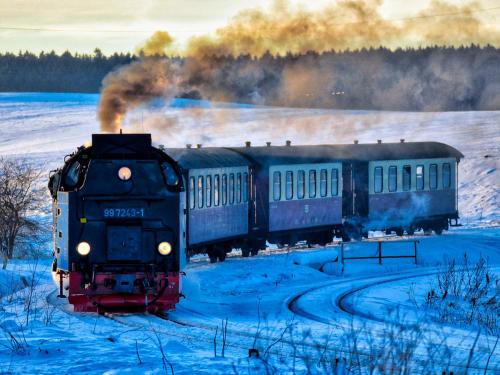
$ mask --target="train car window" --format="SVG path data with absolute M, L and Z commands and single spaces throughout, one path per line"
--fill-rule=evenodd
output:
M 222 204 L 225 205 L 227 204 L 227 176 L 228 175 L 224 174 L 222 176 Z
M 243 176 L 243 201 L 246 202 L 248 201 L 248 194 L 249 190 L 248 188 L 249 186 L 248 173 L 245 172 Z
M 332 173 L 331 180 L 332 178 L 331 185 L 331 192 L 332 196 L 338 196 L 338 169 L 332 169 Z
M 312 198 L 316 197 L 316 171 L 314 170 L 310 170 L 309 173 L 309 197 Z
M 195 179 L 194 177 L 190 177 L 189 190 L 189 201 L 190 209 L 194 209 L 195 207 Z
M 375 167 L 374 170 L 374 192 L 377 193 L 381 193 L 383 190 L 383 168 L 381 167 Z
M 293 172 L 291 171 L 287 171 L 286 174 L 286 183 L 285 196 L 287 200 L 289 200 L 293 199 Z
M 442 175 L 442 180 L 443 188 L 450 188 L 451 186 L 451 167 L 450 163 L 445 163 L 443 164 Z
M 204 180 L 203 176 L 199 176 L 198 179 L 198 207 L 201 208 L 203 207 L 204 203 Z
M 281 198 L 281 174 L 279 171 L 275 171 L 273 174 L 273 197 L 274 201 L 279 201 Z
M 320 196 L 322 197 L 326 197 L 327 193 L 327 171 L 326 169 L 322 169 L 320 172 Z
M 390 192 L 394 192 L 397 191 L 397 167 L 395 166 L 390 166 L 389 169 L 389 171 L 388 188 Z
M 232 172 L 229 176 L 229 204 L 234 204 L 235 186 L 235 180 L 234 175 Z
M 179 180 L 177 175 L 175 171 L 171 165 L 167 163 L 163 163 L 161 167 L 162 167 L 163 174 L 164 174 L 167 185 L 171 186 L 175 186 L 178 184 Z
M 303 170 L 299 170 L 297 174 L 297 198 L 299 199 L 303 199 L 305 195 L 305 171 Z
M 214 187 L 213 185 L 214 193 L 214 206 L 219 206 L 220 202 L 220 177 L 219 175 L 215 175 L 214 178 Z
M 212 201 L 212 177 L 209 175 L 207 175 L 206 178 L 206 207 L 211 207 Z
M 237 203 L 241 203 L 242 197 L 242 178 L 241 173 L 239 173 L 237 174 L 236 183 L 236 199 Z
M 424 188 L 424 166 L 422 165 L 418 165 L 416 168 L 416 189 L 419 190 L 423 190 Z
M 438 183 L 438 175 L 437 164 L 430 164 L 429 169 L 429 188 L 433 190 L 437 189 Z
M 411 190 L 411 167 L 412 166 L 406 165 L 404 166 L 403 167 L 403 191 L 407 191 Z

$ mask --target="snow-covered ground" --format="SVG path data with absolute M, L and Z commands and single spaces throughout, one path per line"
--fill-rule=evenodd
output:
M 461 258 L 465 251 L 473 262 L 481 256 L 488 260 L 493 275 L 499 276 L 500 259 L 499 196 L 500 112 L 419 113 L 321 110 L 251 107 L 211 107 L 186 109 L 181 102 L 172 107 L 156 107 L 152 115 L 142 109 L 135 112 L 131 120 L 139 130 L 151 131 L 156 142 L 169 146 L 181 146 L 186 143 L 209 145 L 241 145 L 245 141 L 263 145 L 266 140 L 281 145 L 288 139 L 297 144 L 364 142 L 433 140 L 448 143 L 464 153 L 459 172 L 459 207 L 464 225 L 438 237 L 419 234 L 418 265 L 409 260 L 393 260 L 382 265 L 369 261 L 346 261 L 343 274 L 337 262 L 339 246 L 314 249 L 267 251 L 254 258 L 229 257 L 225 263 L 211 264 L 202 258 L 188 265 L 183 290 L 186 297 L 165 321 L 158 316 L 74 314 L 64 300 L 59 299 L 50 281 L 49 260 L 11 262 L 7 271 L 0 271 L 0 292 L 3 296 L 0 307 L 0 373 L 191 374 L 329 373 L 336 358 L 355 359 L 364 365 L 377 363 L 384 352 L 407 357 L 423 372 L 437 373 L 446 370 L 483 374 L 487 363 L 491 374 L 500 373 L 500 348 L 493 334 L 472 324 L 437 323 L 430 312 L 418 311 L 436 272 L 440 272 L 446 259 Z M 60 164 L 64 156 L 99 131 L 95 113 L 98 97 L 94 95 L 30 94 L 0 94 L 0 155 L 20 155 L 35 159 L 49 170 Z M 346 246 L 346 253 L 374 253 L 374 243 L 365 242 Z M 227 342 L 222 359 L 222 323 L 227 320 Z M 259 348 L 261 359 L 248 359 L 248 348 Z M 407 243 L 393 242 L 393 251 L 408 252 Z M 378 368 L 379 374 L 390 370 Z M 31 288 L 33 275 L 37 282 Z M 214 336 L 217 345 L 214 357 Z

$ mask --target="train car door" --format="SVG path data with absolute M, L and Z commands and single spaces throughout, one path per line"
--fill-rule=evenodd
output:
M 349 161 L 348 163 L 343 163 L 342 172 L 342 179 L 343 183 L 342 192 L 342 207 L 343 217 L 349 217 L 353 215 L 353 194 L 352 187 L 353 183 L 352 178 L 352 165 Z

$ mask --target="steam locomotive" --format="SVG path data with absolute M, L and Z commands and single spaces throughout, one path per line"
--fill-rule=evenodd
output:
M 342 145 L 295 146 L 288 142 L 283 146 L 252 147 L 248 141 L 243 148 L 204 148 L 200 146 L 173 149 L 153 148 L 149 134 L 98 134 L 92 136 L 92 146 L 80 148 L 66 159 L 64 166 L 51 175 L 49 186 L 53 200 L 54 232 L 54 273 L 62 296 L 67 296 L 76 311 L 96 311 L 132 309 L 152 311 L 173 309 L 180 296 L 180 275 L 187 258 L 193 254 L 206 253 L 212 262 L 223 261 L 232 248 L 240 248 L 243 256 L 255 255 L 269 243 L 286 246 L 302 241 L 323 245 L 332 241 L 335 236 L 347 241 L 367 236 L 369 230 L 395 231 L 398 236 L 419 229 L 440 233 L 458 220 L 457 197 L 457 170 L 462 154 L 451 146 L 435 142 L 358 144 Z

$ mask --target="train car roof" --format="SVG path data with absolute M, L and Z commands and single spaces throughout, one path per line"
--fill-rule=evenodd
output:
M 205 148 L 170 148 L 163 150 L 169 155 L 184 169 L 213 168 L 231 167 L 240 166 L 248 166 L 251 164 L 249 160 L 236 152 L 225 148 L 213 147 L 209 147 Z
M 452 157 L 458 159 L 463 158 L 463 154 L 456 149 L 446 144 L 435 142 L 401 142 L 399 143 L 353 144 L 305 146 L 276 146 L 248 147 L 230 148 L 240 154 L 263 165 L 284 164 L 318 163 L 334 160 L 356 160 L 361 161 L 384 160 L 417 159 L 442 158 Z

